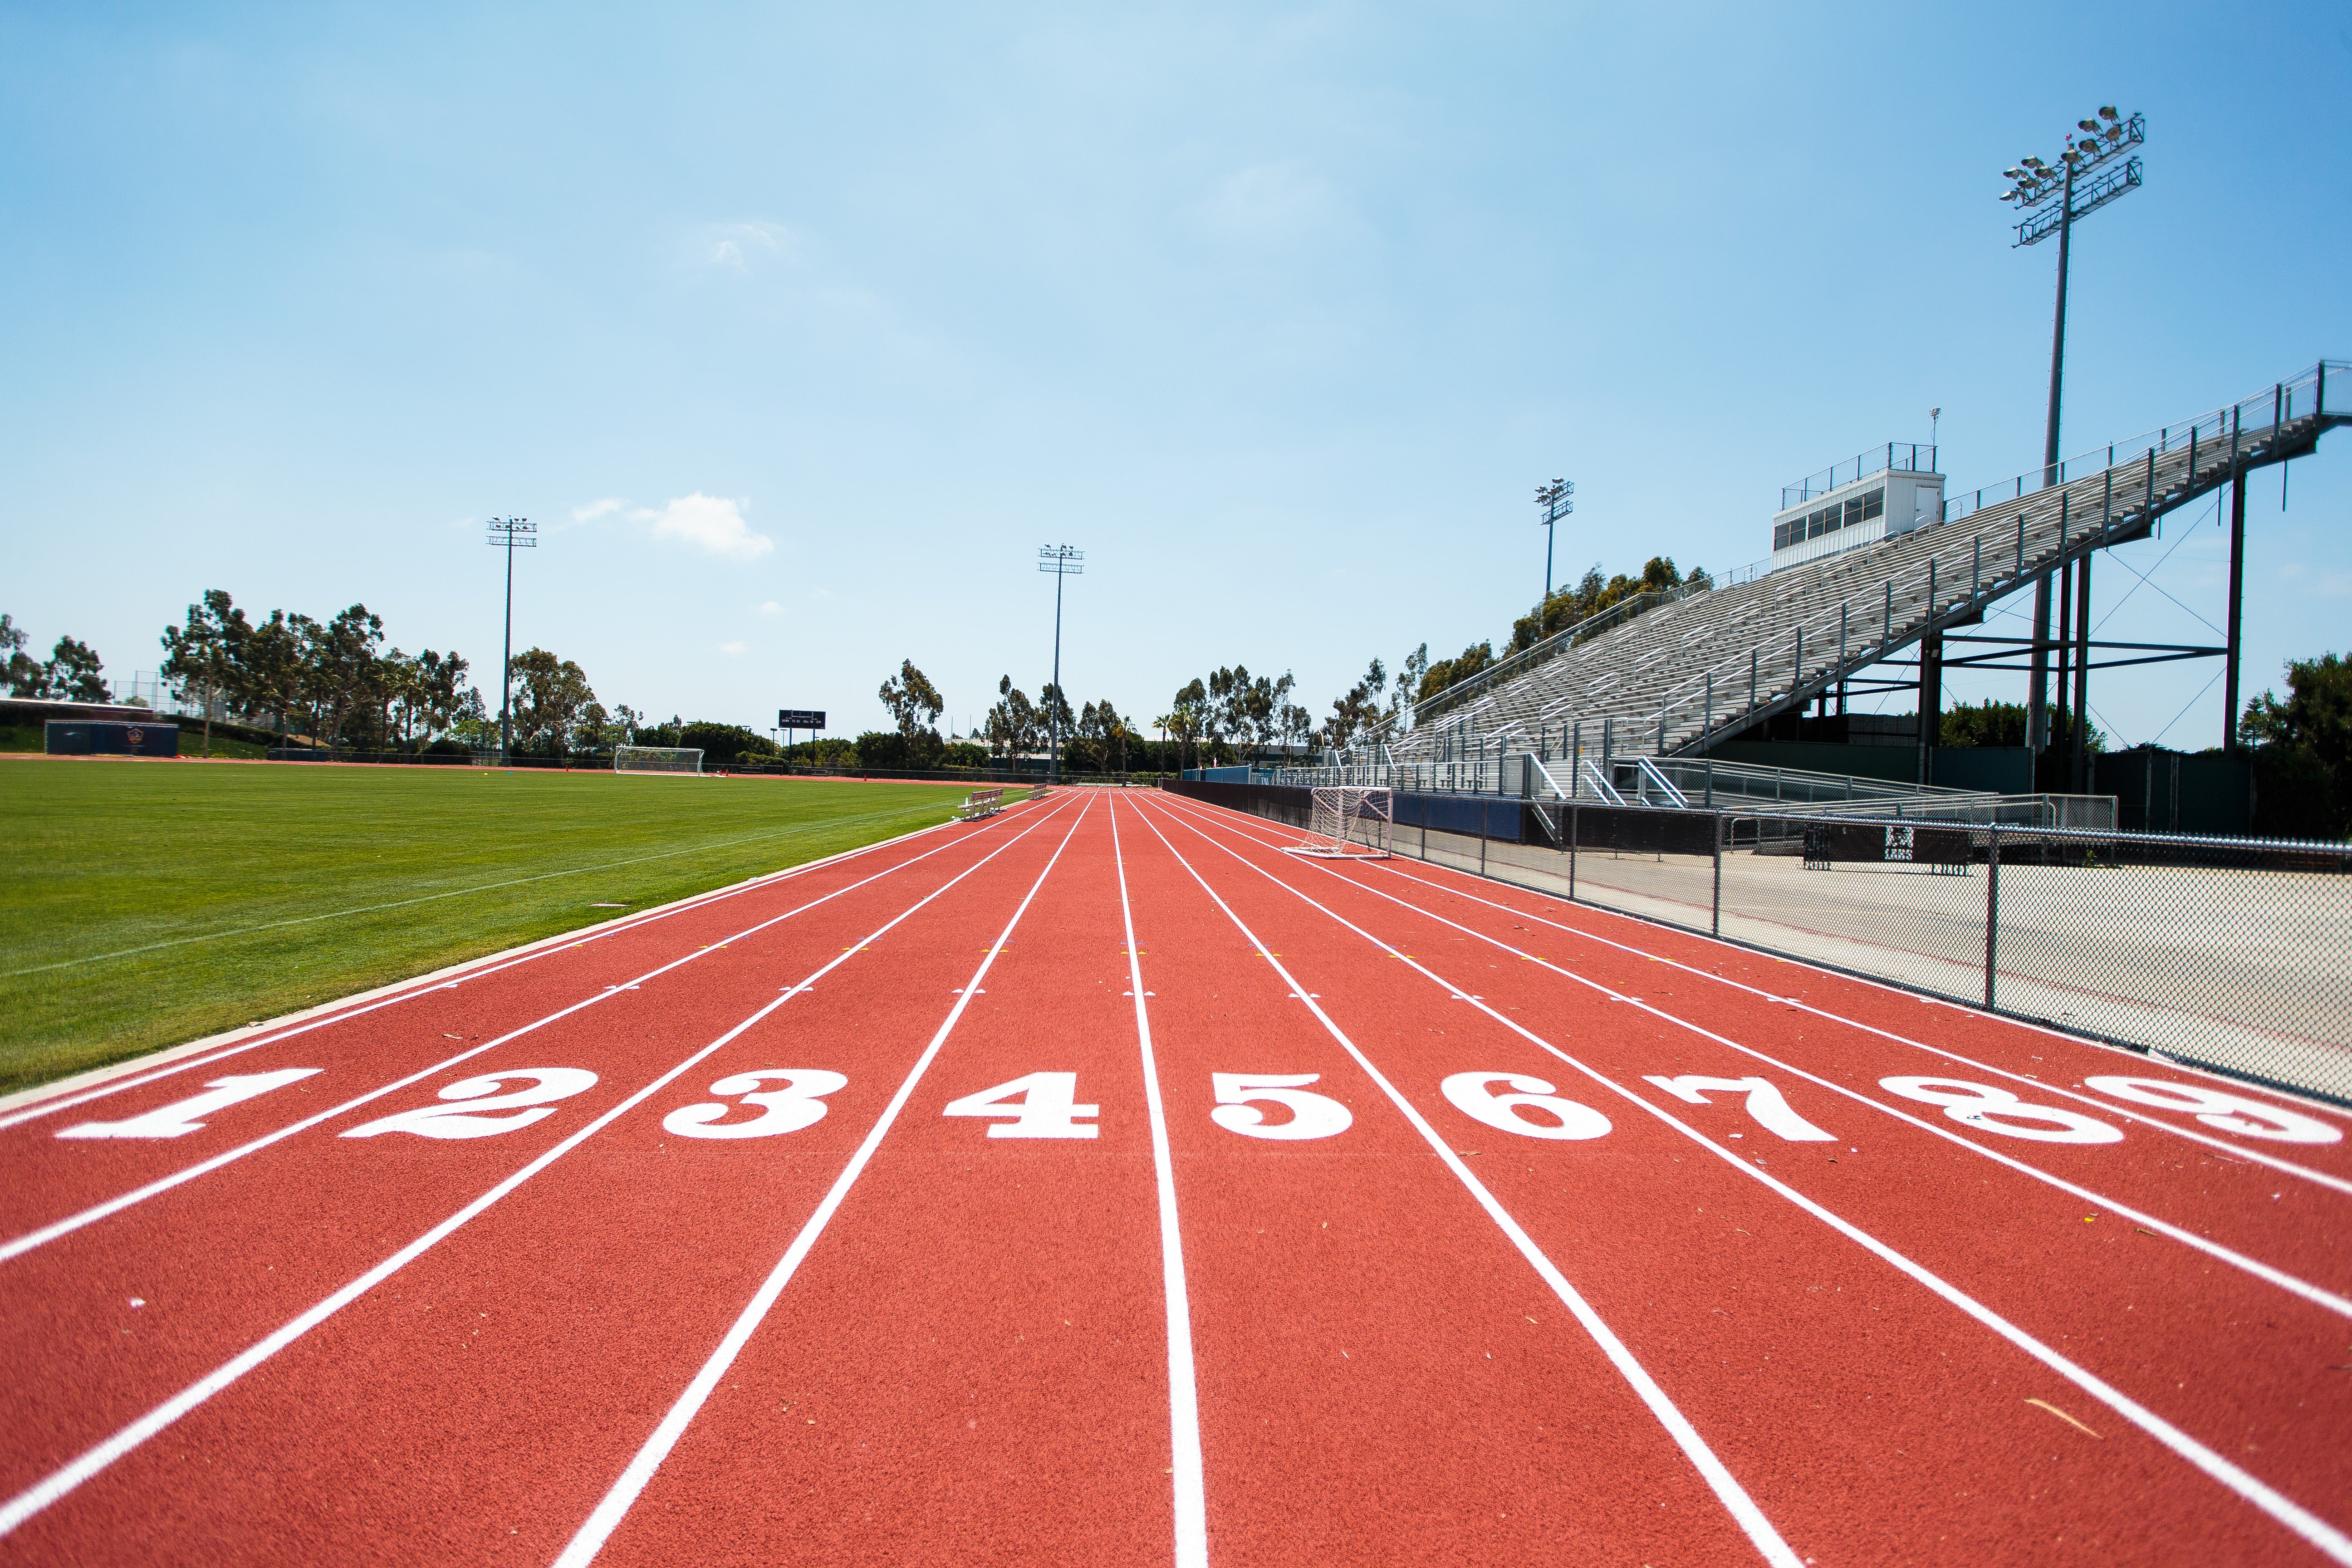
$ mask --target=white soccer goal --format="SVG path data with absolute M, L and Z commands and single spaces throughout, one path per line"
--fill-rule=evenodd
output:
M 1393 826 L 1392 794 L 1388 787 L 1317 786 L 1313 789 L 1309 829 L 1314 837 L 1309 842 L 1286 848 L 1285 852 L 1321 858 L 1387 858 L 1391 852 Z
M 700 774 L 703 752 L 699 749 L 624 745 L 616 748 L 614 757 L 614 773 Z

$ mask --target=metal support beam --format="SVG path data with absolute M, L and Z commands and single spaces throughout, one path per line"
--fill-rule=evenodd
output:
M 2076 567 L 2074 722 L 2070 736 L 2070 793 L 2089 794 L 2087 678 L 2092 555 L 2085 553 Z
M 2245 512 L 2244 472 L 2234 464 L 2231 483 L 2231 522 L 2224 683 L 2224 751 L 2234 754 L 2240 749 L 2237 735 L 2242 649 L 2242 626 Z

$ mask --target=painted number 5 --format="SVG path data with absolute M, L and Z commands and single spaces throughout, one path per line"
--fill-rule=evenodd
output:
M 364 1138 L 392 1132 L 406 1132 L 438 1140 L 460 1140 L 491 1136 L 518 1130 L 553 1113 L 549 1102 L 579 1094 L 597 1083 L 597 1074 L 587 1069 L 551 1068 L 532 1069 L 510 1069 L 458 1081 L 437 1091 L 440 1100 L 461 1102 L 421 1107 L 368 1122 L 340 1134 L 346 1138 Z M 505 1084 L 530 1079 L 529 1088 L 499 1094 Z M 492 1116 L 481 1113 L 491 1110 L 512 1110 L 511 1114 Z
M 1318 1081 L 1319 1074 L 1281 1076 L 1215 1073 L 1211 1076 L 1217 1105 L 1210 1116 L 1216 1125 L 1244 1136 L 1276 1141 L 1299 1141 L 1330 1137 L 1349 1129 L 1353 1116 L 1345 1105 L 1331 1098 L 1306 1091 L 1302 1087 Z M 1257 1103 L 1286 1106 L 1291 1115 L 1280 1121 L 1268 1122 Z
M 845 1088 L 848 1080 L 844 1074 L 825 1069 L 761 1069 L 727 1076 L 710 1085 L 711 1094 L 740 1098 L 741 1105 L 760 1110 L 761 1114 L 744 1121 L 722 1122 L 731 1107 L 713 1102 L 692 1104 L 672 1110 L 661 1123 L 666 1132 L 683 1137 L 711 1140 L 747 1139 L 796 1131 L 823 1120 L 828 1109 L 820 1097 Z M 762 1089 L 765 1080 L 780 1080 L 781 1088 Z
M 1479 1071 L 1453 1074 L 1443 1080 L 1442 1092 L 1459 1110 L 1487 1126 L 1523 1136 L 1553 1141 L 1588 1140 L 1606 1135 L 1612 1128 L 1601 1112 L 1556 1095 L 1553 1084 L 1533 1077 Z M 1512 1092 L 1497 1095 L 1491 1089 L 1496 1083 L 1507 1084 Z

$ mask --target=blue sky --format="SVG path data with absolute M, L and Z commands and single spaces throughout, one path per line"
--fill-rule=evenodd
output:
M 155 665 L 157 632 L 205 587 L 320 616 L 364 600 L 404 648 L 457 648 L 494 683 L 501 582 L 481 521 L 510 512 L 542 523 L 542 548 L 519 561 L 515 636 L 581 661 L 604 701 L 765 726 L 779 705 L 825 707 L 843 731 L 881 723 L 875 687 L 912 657 L 971 724 L 1005 672 L 1034 693 L 1049 670 L 1053 583 L 1034 570 L 1040 543 L 1085 548 L 1063 635 L 1066 686 L 1148 724 L 1183 680 L 1221 663 L 1293 672 L 1318 714 L 1370 658 L 1505 636 L 1542 587 L 1531 487 L 1558 473 L 1579 483 L 1559 574 L 1662 554 L 1718 569 L 1766 554 L 1780 486 L 1872 444 L 1938 433 L 1955 489 L 2002 479 L 2040 460 L 2054 248 L 2010 249 L 1998 171 L 2104 102 L 2147 114 L 2147 184 L 2078 236 L 2064 443 L 2069 452 L 2188 417 L 2352 347 L 2352 152 L 2331 128 L 2352 68 L 2352 13 L 2339 6 L 1333 6 L 462 7 L 0 6 L 0 242 L 7 608 L 43 647 L 65 631 L 95 643 L 116 679 Z M 2297 470 L 2284 514 L 2274 470 L 2251 486 L 2248 689 L 2274 680 L 2280 661 L 2352 644 L 2352 436 Z M 2101 635 L 2196 642 L 2221 617 L 2222 531 L 2211 522 L 2128 552 L 2142 572 L 2179 546 Z M 2121 741 L 2210 745 L 2221 728 L 2216 662 L 2102 679 L 2092 701 Z M 2105 568 L 2099 613 L 2131 579 Z

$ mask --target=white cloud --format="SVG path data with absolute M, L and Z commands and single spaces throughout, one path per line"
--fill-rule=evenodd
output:
M 731 657 L 740 657 L 748 650 L 748 643 L 739 640 L 718 645 L 719 650 Z
M 575 524 L 586 523 L 621 510 L 627 503 L 620 498 L 602 498 L 571 511 L 571 518 Z
M 782 607 L 778 602 L 771 600 L 761 604 L 757 608 L 759 614 L 769 616 L 781 615 Z
M 736 561 L 751 561 L 774 551 L 773 540 L 751 530 L 734 499 L 711 497 L 698 491 L 685 497 L 672 499 L 658 511 L 640 508 L 630 516 L 652 523 L 656 541 L 679 541 Z
M 799 257 L 790 230 L 778 224 L 764 222 L 708 224 L 694 230 L 688 243 L 688 255 L 696 263 L 747 275 L 764 263 L 776 260 L 795 260 Z

